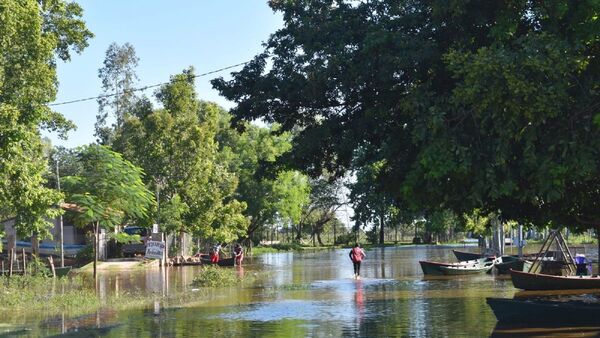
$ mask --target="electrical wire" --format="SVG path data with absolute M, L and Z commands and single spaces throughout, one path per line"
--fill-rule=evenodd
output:
M 57 106 L 70 104 L 87 101 L 94 100 L 101 98 L 105 98 L 112 97 L 118 95 L 118 93 L 111 94 L 107 94 L 91 97 L 78 99 L 48 104 L 48 106 Z M 230 69 L 245 65 L 251 61 L 246 61 L 244 62 L 211 71 L 200 74 L 193 76 L 193 78 L 197 78 L 206 76 L 224 71 Z M 149 85 L 142 87 L 135 88 L 126 90 L 129 92 L 143 91 L 148 89 L 158 87 L 169 83 L 171 82 L 163 82 L 157 84 Z

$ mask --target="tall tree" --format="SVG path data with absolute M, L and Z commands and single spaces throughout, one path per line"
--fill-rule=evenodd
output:
M 47 103 L 54 101 L 57 89 L 56 64 L 58 60 L 69 61 L 73 50 L 79 54 L 87 45 L 87 40 L 93 36 L 81 19 L 83 11 L 77 3 L 60 0 L 25 0 L 21 1 L 3 1 L 0 7 L 0 51 L 0 119 L 0 191 L 0 218 L 16 216 L 16 230 L 22 236 L 37 235 L 41 238 L 50 236 L 49 229 L 51 224 L 46 220 L 55 216 L 58 210 L 54 207 L 60 199 L 60 195 L 55 191 L 44 187 L 43 173 L 47 170 L 40 134 L 40 128 L 52 131 L 58 131 L 62 134 L 75 126 L 58 113 L 51 110 Z
M 238 177 L 239 181 L 236 191 L 236 197 L 247 204 L 247 208 L 244 213 L 250 220 L 247 233 L 247 238 L 256 241 L 260 240 L 259 235 L 265 227 L 283 219 L 289 222 L 298 221 L 297 213 L 306 203 L 309 189 L 307 180 L 299 173 L 290 171 L 270 172 L 270 166 L 285 152 L 289 151 L 291 134 L 287 133 L 277 134 L 278 126 L 268 128 L 247 124 L 243 133 L 238 133 L 230 128 L 230 115 L 223 110 L 220 114 L 220 125 L 218 138 L 221 151 L 221 161 L 229 164 L 230 171 Z
M 260 119 L 280 123 L 284 130 L 301 129 L 287 160 L 295 166 L 317 175 L 324 169 L 340 174 L 350 168 L 357 149 L 369 146 L 372 163 L 385 160 L 377 181 L 381 189 L 401 203 L 431 210 L 450 209 L 460 214 L 479 207 L 484 213 L 501 209 L 503 217 L 520 221 L 546 222 L 549 218 L 566 225 L 596 226 L 600 224 L 600 134 L 595 120 L 600 100 L 600 33 L 599 24 L 600 4 L 595 0 L 579 1 L 432 1 L 392 0 L 367 2 L 321 0 L 317 1 L 270 1 L 271 8 L 283 13 L 284 27 L 273 34 L 266 44 L 266 49 L 228 81 L 217 79 L 212 84 L 226 97 L 238 104 L 232 111 L 238 121 Z
M 79 176 L 68 176 L 64 178 L 64 186 L 68 193 L 65 201 L 76 204 L 77 208 L 74 218 L 79 225 L 93 225 L 94 233 L 94 279 L 96 276 L 96 268 L 98 257 L 98 244 L 100 228 L 109 230 L 122 223 L 126 218 L 135 219 L 145 218 L 147 212 L 153 201 L 152 193 L 146 188 L 142 181 L 143 173 L 142 169 L 123 159 L 121 155 L 110 150 L 105 146 L 91 145 L 81 149 L 78 155 L 83 169 Z
M 313 243 L 317 240 L 320 246 L 324 244 L 320 236 L 324 230 L 326 225 L 331 224 L 335 226 L 339 223 L 336 212 L 345 204 L 341 200 L 343 192 L 343 185 L 341 180 L 334 180 L 324 175 L 318 178 L 309 180 L 310 186 L 310 194 L 302 209 L 302 213 L 298 228 L 299 231 L 306 227 L 310 228 Z M 301 240 L 301 233 L 297 232 L 297 240 Z M 335 230 L 334 232 L 334 243 L 335 241 Z
M 136 55 L 135 49 L 130 43 L 126 43 L 121 46 L 114 42 L 107 48 L 103 67 L 98 70 L 98 76 L 101 80 L 102 84 L 102 94 L 97 100 L 99 106 L 99 110 L 95 127 L 95 135 L 98 139 L 98 143 L 109 145 L 112 143 L 116 131 L 122 127 L 126 117 L 132 110 L 137 98 L 133 89 L 135 84 L 138 79 L 135 69 L 137 67 L 139 59 Z M 109 120 L 114 121 L 109 126 Z
M 115 148 L 123 152 L 124 156 L 143 168 L 147 175 L 146 183 L 150 189 L 157 192 L 159 209 L 153 211 L 154 218 L 158 219 L 164 231 L 182 234 L 186 232 L 198 236 L 218 241 L 230 241 L 244 235 L 248 222 L 242 213 L 246 205 L 233 197 L 237 184 L 237 179 L 223 163 L 219 163 L 218 145 L 216 141 L 218 127 L 219 109 L 216 105 L 201 102 L 197 97 L 194 87 L 194 72 L 191 68 L 172 77 L 170 82 L 159 89 L 156 96 L 163 108 L 155 110 L 148 100 L 140 100 L 133 109 L 131 116 L 126 117 L 122 128 L 118 133 L 114 143 Z

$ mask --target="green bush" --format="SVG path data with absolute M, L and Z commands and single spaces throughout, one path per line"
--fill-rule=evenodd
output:
M 241 283 L 241 279 L 236 274 L 235 270 L 225 268 L 221 268 L 217 266 L 203 266 L 199 274 L 195 276 L 192 282 L 192 286 L 199 287 L 220 287 L 233 286 Z
M 92 261 L 94 257 L 93 254 L 93 249 L 92 245 L 88 245 L 79 251 L 76 256 L 76 263 L 78 266 L 82 266 Z
M 27 264 L 27 273 L 32 276 L 37 276 L 46 277 L 51 275 L 51 273 L 50 269 L 43 260 L 35 256 L 32 256 L 32 259 L 29 260 Z
M 355 242 L 356 240 L 356 234 L 352 232 L 348 232 L 350 233 L 343 234 L 338 236 L 335 244 L 341 244 L 348 245 Z
M 271 247 L 277 250 L 284 251 L 303 250 L 303 247 L 298 243 L 294 243 L 280 243 L 271 245 Z

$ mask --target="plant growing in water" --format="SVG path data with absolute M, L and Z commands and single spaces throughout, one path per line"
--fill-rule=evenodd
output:
M 221 287 L 232 286 L 237 285 L 241 283 L 243 279 L 238 276 L 234 270 L 229 269 L 225 269 L 214 266 L 205 266 L 207 267 L 202 267 L 201 272 L 196 276 L 194 278 L 192 282 L 192 286 L 199 287 Z

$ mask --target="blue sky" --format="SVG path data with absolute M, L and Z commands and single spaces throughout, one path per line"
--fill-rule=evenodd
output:
M 89 47 L 80 55 L 74 54 L 70 63 L 58 63 L 59 88 L 56 103 L 95 96 L 101 93 L 100 82 L 97 75 L 104 59 L 106 50 L 113 41 L 119 44 L 128 42 L 133 45 L 140 60 L 137 70 L 139 81 L 138 86 L 149 85 L 168 81 L 169 77 L 190 66 L 194 66 L 198 74 L 246 61 L 263 50 L 261 44 L 283 24 L 280 13 L 273 13 L 264 0 L 221 0 L 173 1 L 147 0 L 141 1 L 93 0 L 79 0 L 79 4 L 84 8 L 84 18 L 88 27 L 96 36 L 89 42 Z M 56 111 L 60 112 L 77 125 L 77 130 L 70 132 L 66 141 L 58 139 L 56 135 L 46 134 L 54 145 L 73 147 L 94 142 L 94 125 L 98 106 L 95 100 L 54 107 Z M 196 88 L 201 99 L 214 101 L 229 109 L 232 105 L 211 88 L 209 80 L 219 75 L 227 77 L 229 70 L 219 74 L 196 79 Z M 154 90 L 147 90 L 146 94 L 151 96 Z

